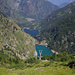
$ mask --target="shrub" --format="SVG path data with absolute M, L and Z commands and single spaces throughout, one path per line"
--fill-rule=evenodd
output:
M 70 62 L 69 62 L 67 66 L 71 67 L 69 68 L 74 68 L 75 70 L 75 60 L 74 60 Z

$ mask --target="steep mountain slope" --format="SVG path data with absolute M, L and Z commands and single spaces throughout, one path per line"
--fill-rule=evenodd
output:
M 7 0 L 7 4 L 13 9 L 17 10 L 19 13 L 20 14 L 26 17 L 26 16 L 29 17 L 37 19 L 42 19 L 51 13 L 55 10 L 59 8 L 58 7 L 50 2 L 46 0 Z
M 12 19 L 17 23 L 23 28 L 24 26 L 27 27 L 32 28 L 30 29 L 35 28 L 34 26 L 32 27 L 33 24 L 37 24 L 34 20 L 33 23 L 31 18 L 31 21 L 29 21 L 26 19 L 15 10 L 12 8 L 7 4 L 7 0 L 6 1 L 4 0 L 0 0 L 0 11 L 5 14 L 5 15 L 11 19 Z M 13 5 L 11 3 L 9 4 Z M 12 1 L 8 1 L 10 2 Z M 14 1 L 15 0 L 13 0 L 13 1 Z
M 33 18 L 33 17 L 37 19 L 42 19 L 48 15 L 50 14 L 57 9 L 58 9 L 58 7 L 50 2 L 46 0 L 22 0 L 19 6 L 19 8 L 24 15 L 26 14 L 28 16 Z
M 57 10 L 48 16 L 42 21 L 40 25 L 42 31 L 43 30 L 48 28 L 45 28 L 53 25 L 53 24 L 61 19 L 62 19 L 67 16 L 71 14 L 75 13 L 75 2 L 72 3 L 63 8 Z
M 56 50 L 58 52 L 64 52 L 65 51 L 69 53 L 74 53 L 75 51 L 75 13 L 73 13 L 68 16 L 69 17 L 63 18 L 63 19 L 58 21 L 53 24 L 54 25 L 49 27 L 43 31 L 40 36 L 40 40 L 44 40 L 42 39 L 46 40 L 50 48 Z
M 21 0 L 7 0 L 6 3 L 13 9 L 17 9 L 19 5 L 21 2 Z
M 74 19 L 75 15 L 75 2 L 74 2 L 70 4 L 69 5 L 54 12 L 50 15 L 45 18 L 41 23 L 40 25 L 41 27 L 41 31 L 40 36 L 38 36 L 36 37 L 40 40 L 38 41 L 42 40 L 46 40 L 48 44 L 50 47 L 51 48 L 59 52 L 67 51 L 69 53 L 73 53 L 75 49 L 74 47 L 75 45 L 74 39 L 75 41 L 75 35 L 74 37 L 75 33 L 75 26 L 74 28 L 75 24 L 74 26 L 75 20 L 74 22 L 75 18 Z
M 28 34 L 22 31 L 20 27 L 15 23 L 12 21 L 8 19 L 0 12 L 0 54 L 1 52 L 10 56 L 17 56 L 23 59 L 35 56 L 35 45 L 34 44 L 36 40 L 33 38 Z
M 0 11 L 6 15 L 7 17 L 11 18 L 19 25 L 23 28 L 24 27 L 26 27 L 32 29 L 38 28 L 37 27 L 39 23 L 40 22 L 36 22 L 36 20 L 38 20 L 42 19 L 47 16 L 47 15 L 51 13 L 55 10 L 59 8 L 58 7 L 51 3 L 47 1 L 43 0 L 0 0 Z
M 8 17 L 12 19 L 16 22 L 20 22 L 20 20 L 21 20 L 25 21 L 24 17 L 17 12 L 8 5 L 6 0 L 0 0 L 0 11 L 6 15 Z

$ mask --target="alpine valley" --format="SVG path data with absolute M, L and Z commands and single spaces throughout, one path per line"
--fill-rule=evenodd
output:
M 3 13 L 8 17 L 12 19 L 23 28 L 24 27 L 31 28 L 29 29 L 34 29 L 35 28 L 36 30 L 36 26 L 37 27 L 39 23 L 38 20 L 42 20 L 44 18 L 48 15 L 50 14 L 57 9 L 58 9 L 58 6 L 57 6 L 46 0 L 0 0 L 0 8 L 1 6 L 0 11 L 2 11 L 2 13 Z
M 58 0 L 54 1 L 56 0 L 0 0 L 0 75 L 75 75 L 75 1 L 73 0 L 62 0 L 61 2 Z M 63 5 L 65 7 L 61 8 L 60 4 L 61 6 L 63 2 L 64 3 L 67 2 L 67 6 Z

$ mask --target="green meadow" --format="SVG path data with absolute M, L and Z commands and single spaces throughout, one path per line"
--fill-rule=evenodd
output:
M 10 57 L 12 58 L 8 57 L 7 59 L 5 55 L 1 55 L 0 53 L 0 75 L 75 75 L 75 53 L 73 54 L 67 54 L 65 51 L 64 53 L 56 54 L 55 53 L 51 56 L 52 55 L 46 55 L 42 57 L 42 60 L 37 59 L 35 58 L 31 58 L 24 60 L 23 60 L 18 57 L 12 57 L 14 58 Z
M 0 67 L 0 75 L 75 75 L 75 70 L 73 67 L 72 69 L 65 65 L 67 63 L 65 62 L 66 63 L 58 62 L 54 62 L 50 63 L 49 61 L 42 61 L 44 60 L 41 61 L 37 64 L 31 64 L 25 65 L 28 67 L 23 66 L 26 68 L 21 69 L 23 68 L 15 68 L 15 67 L 8 69 L 10 68 Z M 32 65 L 32 66 L 31 67 L 31 65 Z

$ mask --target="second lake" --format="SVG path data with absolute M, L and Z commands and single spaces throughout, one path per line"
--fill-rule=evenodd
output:
M 34 37 L 40 33 L 38 32 L 40 31 L 36 30 L 24 29 L 25 32 L 29 34 L 33 37 Z

